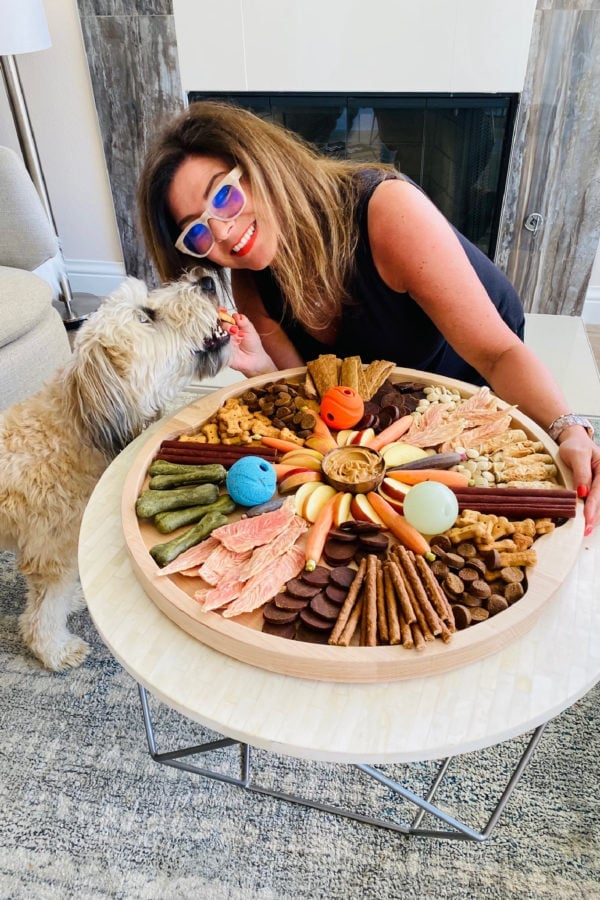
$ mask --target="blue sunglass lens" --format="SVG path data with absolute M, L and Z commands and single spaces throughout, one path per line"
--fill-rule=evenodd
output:
M 190 229 L 184 237 L 183 242 L 186 248 L 191 252 L 199 254 L 206 254 L 210 249 L 213 242 L 213 237 L 208 227 L 202 223 L 196 223 Z
M 233 185 L 229 184 L 224 184 L 214 196 L 211 203 L 212 208 L 221 215 L 226 218 L 232 218 L 240 212 L 244 203 L 244 197 L 241 191 Z

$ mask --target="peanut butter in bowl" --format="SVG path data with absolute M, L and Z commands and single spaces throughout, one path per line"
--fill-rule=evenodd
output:
M 355 445 L 333 449 L 324 456 L 322 464 L 322 472 L 327 482 L 339 491 L 354 493 L 364 493 L 375 490 L 383 479 L 385 472 L 385 462 L 379 452 L 365 446 Z

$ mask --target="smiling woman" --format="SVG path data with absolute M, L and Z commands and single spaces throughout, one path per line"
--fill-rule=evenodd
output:
M 591 528 L 600 511 L 600 454 L 548 370 L 523 341 L 524 313 L 520 299 L 504 274 L 477 247 L 455 229 L 416 184 L 391 166 L 374 161 L 355 163 L 323 156 L 298 136 L 243 109 L 225 103 L 194 103 L 159 136 L 144 165 L 138 194 L 147 246 L 163 278 L 176 277 L 202 257 L 204 267 L 227 285 L 226 271 L 231 269 L 231 288 L 240 318 L 232 367 L 249 376 L 294 367 L 333 351 L 341 358 L 359 357 L 365 363 L 383 359 L 407 367 L 490 387 L 508 403 L 517 405 L 546 429 L 560 421 L 562 430 L 550 432 L 573 469 L 578 487 L 588 495 L 586 520 Z

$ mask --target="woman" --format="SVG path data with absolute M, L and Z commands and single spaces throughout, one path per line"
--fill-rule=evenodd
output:
M 405 366 L 491 386 L 495 393 L 534 419 L 559 442 L 561 457 L 572 470 L 579 494 L 586 499 L 586 525 L 589 532 L 600 515 L 600 449 L 592 442 L 590 424 L 573 415 L 548 370 L 522 342 L 524 318 L 521 303 L 509 282 L 487 258 L 452 227 L 419 188 L 388 166 L 356 164 L 324 158 L 298 137 L 237 107 L 208 102 L 194 104 L 165 129 L 147 155 L 139 186 L 139 200 L 145 240 L 162 280 L 172 279 L 200 263 L 225 285 L 228 271 L 237 311 L 237 345 L 232 366 L 249 376 L 300 365 L 322 353 L 332 351 L 339 356 L 360 355 L 364 362 L 384 358 Z

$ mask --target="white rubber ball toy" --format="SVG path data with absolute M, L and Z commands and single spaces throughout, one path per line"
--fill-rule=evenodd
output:
M 406 494 L 403 505 L 403 513 L 407 521 L 423 535 L 435 535 L 441 533 L 450 528 L 455 524 L 459 511 L 457 498 L 451 489 L 442 483 L 431 481 L 426 481 L 414 485 Z

